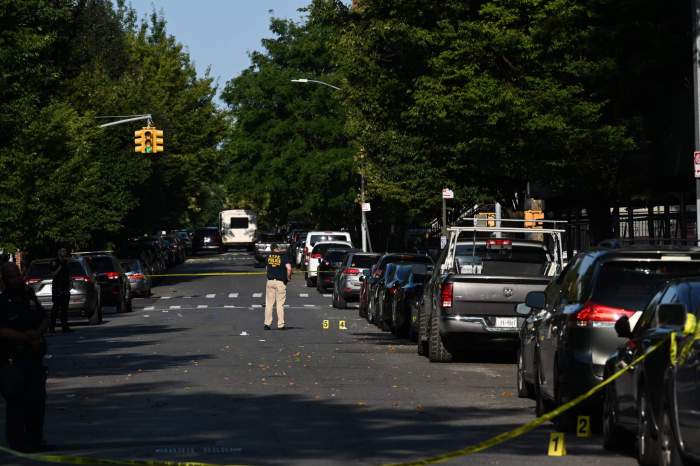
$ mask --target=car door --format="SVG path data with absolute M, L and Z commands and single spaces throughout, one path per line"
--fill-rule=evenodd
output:
M 696 340 L 691 343 L 690 350 L 686 360 L 681 362 L 676 370 L 675 382 L 676 394 L 676 410 L 680 432 L 686 451 L 695 456 L 700 456 L 700 340 Z M 700 283 L 692 283 L 690 287 L 690 309 L 700 321 Z M 696 329 L 695 335 L 699 334 Z M 679 344 L 682 348 L 683 343 Z
M 535 326 L 535 334 L 538 342 L 537 351 L 538 356 L 537 363 L 541 384 L 541 391 L 549 397 L 553 399 L 552 377 L 554 366 L 554 359 L 556 351 L 556 333 L 558 323 L 564 308 L 568 302 L 567 297 L 575 287 L 578 269 L 583 256 L 577 256 L 563 272 L 555 286 L 547 287 L 546 306 L 540 319 Z

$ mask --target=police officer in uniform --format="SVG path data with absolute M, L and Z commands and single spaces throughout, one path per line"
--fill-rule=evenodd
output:
M 286 298 L 286 286 L 292 275 L 292 267 L 287 255 L 279 253 L 279 246 L 276 244 L 271 244 L 271 252 L 267 259 L 266 275 L 267 274 L 265 315 L 264 330 L 270 330 L 273 318 L 273 307 L 276 302 L 277 308 L 277 328 L 281 330 L 285 330 L 284 310 L 284 306 Z
M 6 402 L 6 437 L 10 448 L 20 451 L 29 452 L 41 451 L 47 447 L 43 442 L 43 431 L 46 391 L 46 368 L 42 360 L 46 350 L 44 335 L 49 323 L 47 317 L 32 288 L 25 285 L 18 267 L 13 262 L 0 265 L 0 275 L 4 288 L 0 296 L 0 390 Z

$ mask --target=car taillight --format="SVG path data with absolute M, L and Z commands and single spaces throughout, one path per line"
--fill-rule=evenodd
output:
M 31 277 L 27 277 L 29 278 L 25 278 L 25 284 L 30 285 L 36 284 L 37 283 L 41 281 L 41 278 Z
M 453 304 L 453 283 L 449 282 L 444 282 L 441 286 L 441 307 L 444 309 L 451 309 Z
M 129 279 L 132 280 L 141 280 L 145 279 L 145 275 L 140 273 L 134 273 L 130 275 L 129 274 Z
M 343 271 L 344 274 L 349 275 L 359 275 L 361 271 L 360 269 L 356 268 L 345 268 Z
M 105 275 L 107 279 L 112 280 L 116 280 L 120 278 L 120 273 L 118 272 L 106 272 Z
M 74 281 L 79 281 L 87 283 L 89 283 L 92 281 L 90 277 L 85 275 L 76 275 L 71 277 L 71 279 Z
M 315 253 L 312 253 L 310 257 L 314 259 L 320 259 L 322 257 L 321 253 L 317 253 L 319 252 Z
M 623 316 L 631 317 L 636 311 L 603 305 L 591 302 L 587 302 L 584 307 L 574 316 L 578 327 L 597 326 L 613 326 L 618 319 Z
M 308 256 L 309 252 L 307 247 L 304 247 L 303 254 L 306 256 Z

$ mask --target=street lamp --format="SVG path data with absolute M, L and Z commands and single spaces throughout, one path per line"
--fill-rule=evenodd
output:
M 363 207 L 365 203 L 365 193 L 364 188 L 365 182 L 362 169 L 360 170 L 361 180 L 361 239 L 363 252 L 367 252 L 368 238 L 368 231 L 366 217 Z M 341 88 L 330 84 L 323 81 L 304 78 L 300 78 L 296 79 L 291 79 L 291 82 L 308 84 L 309 83 L 324 85 L 335 90 L 341 90 Z M 371 251 L 371 244 L 370 249 Z

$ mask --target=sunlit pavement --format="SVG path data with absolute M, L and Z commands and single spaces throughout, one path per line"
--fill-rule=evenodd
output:
M 358 318 L 357 309 L 333 310 L 330 296 L 305 287 L 302 273 L 297 272 L 287 291 L 287 331 L 263 330 L 264 277 L 249 252 L 237 251 L 221 255 L 197 256 L 171 271 L 175 273 L 240 272 L 251 275 L 221 276 L 179 276 L 160 279 L 150 298 L 135 300 L 132 314 L 106 313 L 103 326 L 77 326 L 74 334 L 50 336 L 46 439 L 61 449 L 51 453 L 109 458 L 161 459 L 229 464 L 378 464 L 411 460 L 462 448 L 532 420 L 535 402 L 516 398 L 514 357 L 509 351 L 475 353 L 468 360 L 450 364 L 433 364 L 415 354 L 415 344 L 395 339 Z M 600 438 L 580 439 L 571 434 L 566 436 L 567 458 L 547 457 L 547 446 L 551 425 L 546 425 L 518 439 L 448 464 L 573 464 L 636 465 L 632 458 L 603 451 Z M 0 464 L 28 464 L 0 454 Z

